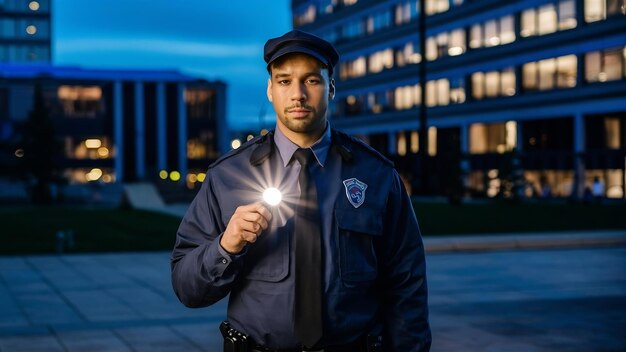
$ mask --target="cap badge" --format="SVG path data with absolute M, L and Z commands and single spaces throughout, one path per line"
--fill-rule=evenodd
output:
M 368 185 L 362 182 L 355 178 L 351 178 L 343 181 L 344 186 L 346 190 L 346 195 L 350 203 L 356 208 L 360 207 L 364 203 L 365 199 L 365 192 L 368 186 Z

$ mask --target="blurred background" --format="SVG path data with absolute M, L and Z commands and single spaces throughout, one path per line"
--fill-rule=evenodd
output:
M 224 316 L 225 302 L 209 310 L 193 311 L 180 306 L 170 289 L 168 258 L 180 220 L 204 179 L 208 165 L 227 152 L 275 127 L 274 111 L 265 94 L 268 75 L 262 57 L 264 41 L 294 28 L 312 32 L 332 42 L 342 55 L 335 74 L 337 93 L 328 113 L 333 127 L 359 137 L 394 162 L 412 198 L 426 245 L 435 350 L 577 351 L 625 349 L 626 272 L 626 0 L 274 0 L 270 1 L 142 0 L 0 0 L 0 351 L 181 350 L 221 350 L 217 326 Z

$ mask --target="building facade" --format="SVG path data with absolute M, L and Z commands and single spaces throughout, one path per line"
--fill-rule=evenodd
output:
M 52 57 L 51 48 L 51 31 L 50 0 L 0 0 L 0 63 L 7 62 L 50 62 Z
M 450 193 L 458 179 L 466 193 L 488 196 L 529 196 L 583 197 L 596 178 L 603 184 L 603 197 L 624 198 L 626 180 L 626 0 L 424 0 L 424 17 L 420 16 L 420 2 L 415 0 L 292 0 L 293 22 L 295 28 L 315 33 L 334 43 L 341 54 L 340 68 L 335 75 L 337 93 L 332 108 L 333 126 L 359 136 L 393 159 L 409 185 L 422 170 L 417 170 L 420 131 L 427 131 L 428 191 L 438 194 Z
M 0 140 L 4 147 L 0 156 L 0 168 L 6 173 L 19 163 L 24 154 L 29 152 L 20 145 L 26 122 L 33 109 L 37 94 L 42 94 L 46 112 L 53 123 L 56 142 L 62 147 L 61 156 L 55 161 L 62 170 L 64 178 L 71 183 L 83 184 L 96 181 L 105 183 L 147 181 L 163 178 L 187 181 L 190 187 L 201 180 L 208 164 L 216 159 L 220 151 L 227 151 L 229 142 L 225 111 L 226 85 L 220 81 L 211 82 L 184 75 L 174 71 L 89 70 L 72 67 L 53 66 L 46 64 L 0 64 Z

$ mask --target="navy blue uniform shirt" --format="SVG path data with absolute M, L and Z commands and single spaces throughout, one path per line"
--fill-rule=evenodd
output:
M 236 329 L 247 334 L 256 342 L 274 349 L 298 348 L 300 343 L 293 334 L 294 251 L 293 242 L 293 213 L 299 192 L 297 180 L 300 166 L 291 156 L 298 147 L 277 130 L 275 135 L 271 133 L 253 140 L 226 155 L 209 167 L 206 179 L 180 225 L 172 258 L 172 280 L 174 289 L 181 302 L 190 307 L 205 307 L 229 295 L 228 318 Z M 325 134 L 312 148 L 318 162 L 311 165 L 311 174 L 317 186 L 321 217 L 324 290 L 323 315 L 324 329 L 323 344 L 330 345 L 349 343 L 376 328 L 381 328 L 386 351 L 426 351 L 430 348 L 431 335 L 428 321 L 427 294 L 423 245 L 411 203 L 399 177 L 391 163 L 363 143 L 327 127 Z M 218 244 L 230 218 L 238 206 L 260 201 L 263 190 L 268 187 L 278 187 L 283 193 L 283 203 L 271 208 L 273 216 L 269 228 L 237 255 L 230 255 Z

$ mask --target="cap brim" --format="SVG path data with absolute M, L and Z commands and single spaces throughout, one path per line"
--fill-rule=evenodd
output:
M 329 63 L 327 58 L 315 51 L 307 47 L 299 45 L 290 45 L 277 51 L 271 58 L 268 62 L 267 67 L 269 68 L 272 63 L 279 58 L 291 53 L 303 53 L 311 56 L 315 58 L 322 63 L 328 67 L 330 67 L 330 63 Z

